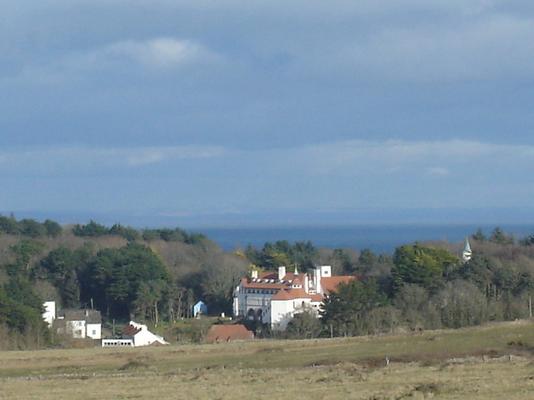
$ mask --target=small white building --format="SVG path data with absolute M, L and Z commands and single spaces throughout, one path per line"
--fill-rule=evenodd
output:
M 131 320 L 128 325 L 123 328 L 121 338 L 107 338 L 102 340 L 102 347 L 136 347 L 152 345 L 156 344 L 163 345 L 169 344 L 164 338 L 149 331 L 146 325 L 139 324 Z
M 357 278 L 353 276 L 332 276 L 330 266 L 319 266 L 310 274 L 303 273 L 299 274 L 297 270 L 293 273 L 287 273 L 285 266 L 280 266 L 277 273 L 264 273 L 260 275 L 257 271 L 253 271 L 250 277 L 243 278 L 235 290 L 233 305 L 234 316 L 258 321 L 272 325 L 272 329 L 285 330 L 287 324 L 295 314 L 305 311 L 310 311 L 318 315 L 319 308 L 326 294 L 334 290 L 341 283 L 346 283 Z
M 83 339 L 88 338 L 96 340 L 100 340 L 102 336 L 101 333 L 101 316 L 100 311 L 94 310 L 89 310 L 67 309 L 59 312 L 54 322 L 53 327 L 58 334 L 64 334 L 70 336 L 75 339 Z
M 44 311 L 42 315 L 43 319 L 48 325 L 49 328 L 54 330 L 56 333 L 70 336 L 75 339 L 83 339 L 88 338 L 97 340 L 101 339 L 101 315 L 99 311 L 95 310 L 67 309 L 56 312 L 56 301 L 47 301 L 43 303 Z

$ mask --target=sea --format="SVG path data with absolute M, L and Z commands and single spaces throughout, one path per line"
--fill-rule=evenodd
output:
M 438 241 L 445 240 L 453 243 L 460 242 L 480 228 L 486 235 L 490 235 L 495 226 L 474 225 L 423 225 L 403 224 L 401 225 L 370 225 L 340 226 L 310 226 L 290 227 L 286 226 L 260 227 L 203 228 L 198 230 L 220 245 L 225 250 L 230 251 L 251 245 L 260 248 L 267 242 L 274 242 L 280 240 L 286 240 L 290 242 L 305 241 L 311 241 L 316 247 L 335 248 L 348 248 L 358 250 L 366 248 L 378 253 L 391 254 L 395 248 L 401 245 L 417 242 Z M 528 225 L 500 225 L 501 229 L 519 239 L 534 233 L 534 224 Z

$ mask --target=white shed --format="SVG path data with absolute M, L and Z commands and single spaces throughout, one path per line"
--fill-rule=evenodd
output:
M 131 320 L 128 325 L 123 329 L 122 339 L 132 339 L 134 347 L 145 346 L 155 344 L 160 344 L 164 345 L 169 344 L 164 338 L 149 331 L 146 325 L 139 324 Z

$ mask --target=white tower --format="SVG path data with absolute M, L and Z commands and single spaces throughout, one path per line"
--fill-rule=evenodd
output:
M 55 301 L 47 301 L 43 303 L 44 312 L 42 315 L 43 319 L 48 325 L 48 327 L 51 327 L 53 323 L 56 318 L 56 305 Z
M 472 256 L 472 252 L 470 244 L 468 238 L 466 238 L 465 243 L 464 249 L 462 253 L 462 259 L 464 263 L 465 263 L 471 260 Z

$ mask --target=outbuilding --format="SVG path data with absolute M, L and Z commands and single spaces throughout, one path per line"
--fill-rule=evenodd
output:
M 165 345 L 169 344 L 164 338 L 149 331 L 146 325 L 137 323 L 130 320 L 129 324 L 124 327 L 120 338 L 107 338 L 102 341 L 102 347 L 136 347 L 152 345 Z
M 206 304 L 202 301 L 198 301 L 193 307 L 193 316 L 196 317 L 199 315 L 207 315 L 208 311 L 208 308 Z
M 250 331 L 242 324 L 234 324 L 230 325 L 212 325 L 207 334 L 206 341 L 208 343 L 215 343 L 235 341 L 239 341 L 250 340 L 254 339 L 254 334 Z

